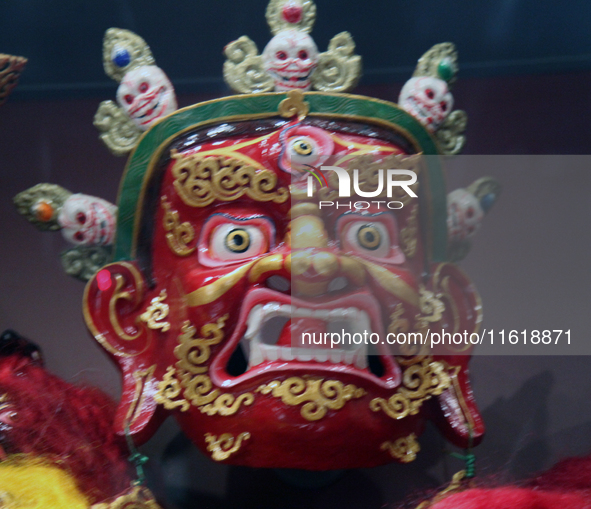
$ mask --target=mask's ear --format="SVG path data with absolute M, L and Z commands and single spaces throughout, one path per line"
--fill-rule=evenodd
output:
M 438 404 L 434 417 L 445 436 L 453 443 L 462 448 L 478 444 L 484 435 L 484 424 L 474 399 L 470 383 L 468 366 L 474 346 L 468 340 L 467 344 L 455 345 L 438 348 L 434 358 L 447 364 L 450 368 L 451 386 L 437 397 Z M 459 333 L 468 338 L 474 333 L 478 333 L 482 319 L 482 309 L 480 297 L 473 283 L 455 264 L 443 263 L 433 267 L 430 290 L 434 292 L 444 305 L 444 309 L 440 323 L 440 329 L 452 334 Z
M 115 430 L 122 435 L 128 425 L 131 433 L 140 441 L 148 438 L 164 418 L 163 412 L 157 412 L 157 405 L 152 396 L 156 391 L 156 363 L 153 358 L 154 354 L 154 343 L 151 332 L 139 318 L 147 304 L 147 284 L 143 275 L 134 263 L 118 262 L 106 266 L 96 273 L 85 288 L 83 303 L 83 312 L 87 327 L 95 338 L 119 366 L 123 377 L 123 386 L 121 398 L 115 420 Z

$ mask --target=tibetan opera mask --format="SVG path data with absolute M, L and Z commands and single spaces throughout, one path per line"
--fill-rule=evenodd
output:
M 439 152 L 433 138 L 421 123 L 394 104 L 357 96 L 293 92 L 231 97 L 200 104 L 172 114 L 147 131 L 130 160 L 121 187 L 114 259 L 87 284 L 83 310 L 90 331 L 123 370 L 124 388 L 116 424 L 121 434 L 127 426 L 138 440 L 147 440 L 167 415 L 173 414 L 192 441 L 214 460 L 240 465 L 318 470 L 375 466 L 392 461 L 411 462 L 419 450 L 418 438 L 427 419 L 434 421 L 449 440 L 462 447 L 478 442 L 485 430 L 472 397 L 468 376 L 469 347 L 430 352 L 420 347 L 392 349 L 386 345 L 306 343 L 301 339 L 335 332 L 379 335 L 432 331 L 475 332 L 481 319 L 479 298 L 472 284 L 456 266 L 446 262 L 446 194 L 439 159 L 420 156 Z M 378 188 L 379 169 L 402 168 L 418 175 L 410 187 L 416 199 L 399 186 Z M 342 167 L 365 198 L 339 197 L 339 177 L 335 171 L 318 171 L 321 164 Z

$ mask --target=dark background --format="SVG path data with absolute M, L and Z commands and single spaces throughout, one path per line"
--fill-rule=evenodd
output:
M 264 15 L 268 0 L 229 1 L 177 0 L 3 0 L 0 21 L 0 47 L 2 52 L 27 56 L 32 60 L 15 97 L 38 97 L 52 95 L 71 97 L 75 94 L 113 93 L 115 86 L 103 72 L 101 64 L 101 42 L 105 30 L 112 26 L 130 29 L 138 33 L 150 44 L 158 65 L 165 70 L 180 92 L 217 91 L 221 83 L 222 50 L 227 43 L 246 33 L 262 50 L 270 38 Z M 324 51 L 333 35 L 346 30 L 352 34 L 364 61 L 364 83 L 372 84 L 407 79 L 420 55 L 434 44 L 450 40 L 456 44 L 461 56 L 463 76 L 484 76 L 580 70 L 591 70 L 591 38 L 589 34 L 591 4 L 585 0 L 557 1 L 543 0 L 370 0 L 363 2 L 348 0 L 322 0 L 317 2 L 317 21 L 312 33 L 320 50 Z
M 24 55 L 30 59 L 18 87 L 0 111 L 0 329 L 12 328 L 43 345 L 49 368 L 68 380 L 91 382 L 118 396 L 118 373 L 87 333 L 80 313 L 83 284 L 67 277 L 60 268 L 59 253 L 67 246 L 59 234 L 39 233 L 16 214 L 10 198 L 38 182 L 55 182 L 73 191 L 96 195 L 114 202 L 125 159 L 112 157 L 100 141 L 91 121 L 100 101 L 114 98 L 116 85 L 103 74 L 101 55 L 102 35 L 110 25 L 135 30 L 150 44 L 158 64 L 168 73 L 179 92 L 179 107 L 229 93 L 221 78 L 223 45 L 245 33 L 262 49 L 270 37 L 264 19 L 266 0 L 243 2 L 84 0 L 11 0 L 0 3 L 0 52 Z M 433 43 L 455 41 L 460 54 L 461 75 L 453 91 L 456 106 L 469 114 L 467 154 L 589 154 L 591 146 L 591 3 L 582 1 L 558 2 L 525 0 L 465 1 L 317 1 L 318 19 L 313 34 L 322 51 L 335 33 L 349 29 L 364 60 L 365 77 L 356 92 L 394 101 L 417 60 Z M 449 173 L 449 188 L 463 187 L 487 173 L 496 177 L 504 186 L 503 194 L 475 238 L 473 251 L 461 265 L 481 291 L 486 329 L 571 328 L 573 341 L 589 341 L 586 332 L 591 299 L 589 204 L 591 158 L 554 158 L 518 171 L 497 159 L 472 167 L 459 161 Z M 591 359 L 587 357 L 510 356 L 476 357 L 471 362 L 474 390 L 489 431 L 477 452 L 479 474 L 510 482 L 547 467 L 563 456 L 591 453 Z M 445 483 L 462 463 L 443 454 L 444 441 L 430 428 L 421 439 L 422 451 L 414 463 L 351 472 L 329 487 L 312 491 L 288 487 L 271 472 L 213 464 L 179 436 L 175 423 L 169 420 L 145 448 L 172 499 L 187 507 L 377 508 L 394 504 L 410 493 Z

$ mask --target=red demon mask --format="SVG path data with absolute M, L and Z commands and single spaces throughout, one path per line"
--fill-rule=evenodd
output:
M 150 128 L 129 161 L 120 192 L 115 259 L 89 282 L 84 296 L 84 313 L 90 331 L 122 369 L 124 388 L 116 423 L 121 433 L 127 426 L 139 441 L 148 439 L 168 414 L 173 414 L 192 441 L 213 460 L 242 465 L 317 470 L 378 466 L 391 461 L 412 462 L 419 449 L 418 439 L 427 418 L 433 420 L 453 443 L 462 446 L 478 442 L 485 430 L 473 400 L 468 378 L 469 344 L 433 352 L 418 345 L 402 345 L 396 351 L 383 339 L 432 332 L 476 332 L 481 320 L 480 300 L 472 284 L 456 266 L 446 262 L 446 209 L 444 179 L 436 156 L 438 147 L 425 127 L 396 105 L 361 97 L 322 93 L 289 92 L 225 98 L 178 111 Z M 338 171 L 318 171 L 321 165 L 343 168 L 357 197 L 343 196 Z M 380 180 L 384 168 L 406 170 L 399 175 Z M 346 335 L 366 335 L 361 342 L 335 342 Z M 418 177 L 398 186 L 413 173 Z

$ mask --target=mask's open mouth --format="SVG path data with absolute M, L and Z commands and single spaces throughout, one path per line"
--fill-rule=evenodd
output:
M 367 292 L 358 292 L 330 300 L 307 301 L 268 289 L 256 289 L 250 291 L 244 301 L 237 326 L 227 344 L 212 362 L 211 369 L 212 380 L 220 385 L 227 386 L 237 384 L 262 374 L 292 371 L 302 373 L 318 374 L 322 372 L 341 373 L 363 377 L 385 387 L 397 385 L 399 378 L 399 370 L 391 355 L 387 344 L 381 344 L 384 338 L 380 307 L 376 299 Z M 381 343 L 374 345 L 369 341 L 370 337 L 379 338 Z
M 407 100 L 412 109 L 414 114 L 419 117 L 424 121 L 430 123 L 433 121 L 438 121 L 439 115 L 432 110 L 434 109 L 431 105 L 427 105 L 421 98 L 411 96 Z
M 365 330 L 371 333 L 370 321 L 367 312 L 354 307 L 348 307 L 313 309 L 273 301 L 265 304 L 259 304 L 252 308 L 247 319 L 248 328 L 240 343 L 243 348 L 248 354 L 248 365 L 249 369 L 266 361 L 275 361 L 279 360 L 290 361 L 297 360 L 305 362 L 313 361 L 337 364 L 354 365 L 360 369 L 367 368 L 367 343 L 356 345 L 350 341 L 341 346 L 341 339 L 356 334 L 363 335 Z M 338 341 L 332 343 L 330 337 Z
M 164 86 L 161 87 L 145 99 L 144 103 L 135 109 L 132 113 L 132 115 L 144 125 L 161 115 L 167 104 L 161 104 L 163 95 L 165 90 Z
M 274 78 L 277 81 L 281 81 L 285 86 L 302 87 L 306 86 L 309 82 L 311 71 L 300 72 L 298 71 L 281 71 L 281 72 L 270 69 L 269 72 Z

